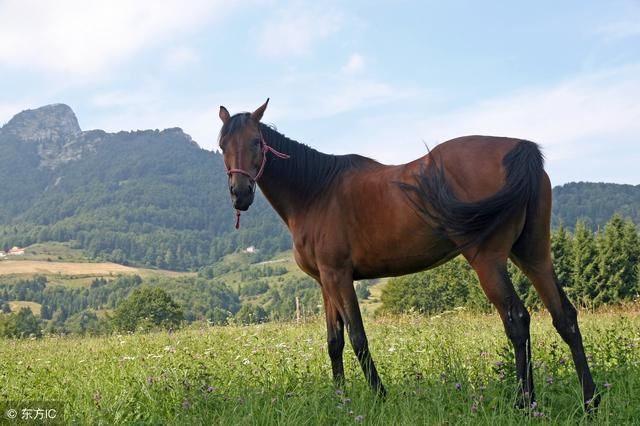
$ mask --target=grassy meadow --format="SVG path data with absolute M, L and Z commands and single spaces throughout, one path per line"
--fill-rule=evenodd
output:
M 73 288 L 88 287 L 95 278 L 105 278 L 110 279 L 123 275 L 138 275 L 144 278 L 157 277 L 175 277 L 193 275 L 196 273 L 179 272 L 122 265 L 110 262 L 102 262 L 89 259 L 83 251 L 69 247 L 68 243 L 50 243 L 31 245 L 25 249 L 25 254 L 21 256 L 13 256 L 0 259 L 0 279 L 4 282 L 13 282 L 39 275 L 46 276 L 49 284 L 53 286 L 61 286 Z
M 47 337 L 36 340 L 0 340 L 0 400 L 62 400 L 66 422 L 80 424 L 255 424 L 260 425 L 343 424 L 401 425 L 432 424 L 634 424 L 640 414 L 640 310 L 637 305 L 621 311 L 580 314 L 582 329 L 596 381 L 603 395 L 602 405 L 595 419 L 588 420 L 583 413 L 580 391 L 568 350 L 554 330 L 547 314 L 534 314 L 531 322 L 538 407 L 523 411 L 514 409 L 515 385 L 512 353 L 497 315 L 479 315 L 456 311 L 429 318 L 420 316 L 390 317 L 366 320 L 371 349 L 389 394 L 385 402 L 377 401 L 368 388 L 348 343 L 345 352 L 346 385 L 338 389 L 332 384 L 329 359 L 326 351 L 324 321 L 320 318 L 301 323 L 271 323 L 254 326 L 211 327 L 204 325 L 169 333 L 118 335 L 97 338 Z

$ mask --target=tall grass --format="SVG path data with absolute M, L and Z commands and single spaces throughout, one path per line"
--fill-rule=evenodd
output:
M 332 383 L 323 322 L 320 318 L 303 324 L 272 323 L 255 326 L 195 327 L 173 333 L 137 334 L 97 338 L 55 337 L 24 341 L 0 340 L 0 400 L 51 400 L 64 402 L 66 422 L 82 424 L 255 424 L 259 425 L 352 424 L 392 425 L 397 424 L 560 424 L 633 424 L 640 416 L 640 314 L 632 310 L 626 312 L 584 313 L 579 318 L 596 381 L 604 397 L 598 415 L 590 421 L 583 414 L 580 390 L 568 349 L 555 332 L 547 315 L 535 314 L 532 320 L 532 338 L 538 407 L 525 411 L 513 408 L 516 387 L 512 353 L 497 316 L 455 312 L 431 318 L 415 316 L 391 317 L 367 321 L 371 350 L 388 391 L 386 402 L 379 401 L 368 389 L 355 356 L 347 344 L 345 355 L 346 386 L 336 389 Z

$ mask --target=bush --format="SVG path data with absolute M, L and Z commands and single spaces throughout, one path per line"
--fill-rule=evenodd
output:
M 266 293 L 269 289 L 268 283 L 264 281 L 254 281 L 246 284 L 241 287 L 239 292 L 241 296 L 249 297 L 258 295 Z
M 153 287 L 144 286 L 134 290 L 127 299 L 118 305 L 113 318 L 113 322 L 116 328 L 121 331 L 134 331 L 140 328 L 144 330 L 148 330 L 157 327 L 168 329 L 178 327 L 183 318 L 183 314 L 178 304 L 162 289 Z
M 268 316 L 265 310 L 261 306 L 249 304 L 243 304 L 239 311 L 236 313 L 235 318 L 236 322 L 243 325 L 256 324 L 261 323 L 266 321 Z
M 3 315 L 0 318 L 0 336 L 7 337 L 23 338 L 32 336 L 37 337 L 41 337 L 42 334 L 40 321 L 35 317 L 30 308 L 26 307 L 22 307 L 19 312 L 15 314 Z
M 404 313 L 412 310 L 428 314 L 433 314 L 460 306 L 472 306 L 477 309 L 482 310 L 488 303 L 485 297 L 480 290 L 480 286 L 476 274 L 462 258 L 457 258 L 432 270 L 419 273 L 391 279 L 382 291 L 383 312 L 398 313 Z

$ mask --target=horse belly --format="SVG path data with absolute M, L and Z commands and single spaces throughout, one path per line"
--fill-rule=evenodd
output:
M 352 257 L 354 269 L 354 279 L 364 279 L 397 276 L 418 272 L 441 265 L 459 254 L 454 243 L 447 240 L 439 240 L 436 244 L 415 246 L 396 244 L 387 244 L 383 250 L 369 250 L 361 255 Z

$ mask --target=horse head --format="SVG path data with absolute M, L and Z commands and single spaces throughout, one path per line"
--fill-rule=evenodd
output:
M 229 189 L 234 208 L 245 212 L 250 207 L 254 200 L 256 182 L 262 174 L 266 161 L 266 153 L 268 149 L 260 130 L 260 122 L 268 104 L 269 99 L 252 113 L 242 113 L 231 116 L 224 106 L 220 107 L 219 116 L 223 123 L 219 138 L 219 145 L 222 151 L 225 165 L 229 179 Z

